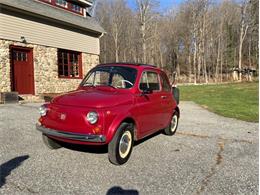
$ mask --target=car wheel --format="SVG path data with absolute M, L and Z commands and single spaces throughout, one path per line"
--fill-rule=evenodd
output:
M 175 111 L 173 115 L 169 125 L 168 127 L 164 129 L 165 134 L 168 135 L 174 135 L 177 130 L 179 120 L 178 113 Z
M 45 145 L 50 149 L 58 149 L 62 147 L 62 146 L 52 139 L 47 136 L 43 134 L 42 133 L 42 138 Z
M 111 142 L 109 143 L 108 148 L 108 157 L 111 163 L 116 164 L 114 165 L 119 165 L 123 164 L 128 161 L 132 151 L 134 141 L 133 130 L 134 132 L 133 126 L 132 124 L 126 123 L 122 123 L 117 130 Z

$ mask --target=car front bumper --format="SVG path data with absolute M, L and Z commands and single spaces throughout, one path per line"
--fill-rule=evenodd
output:
M 85 134 L 81 134 L 68 132 L 60 131 L 44 127 L 44 126 L 37 124 L 36 125 L 36 129 L 40 131 L 44 134 L 48 136 L 53 136 L 59 138 L 74 140 L 86 142 L 91 142 L 102 143 L 106 142 L 106 137 L 103 135 Z

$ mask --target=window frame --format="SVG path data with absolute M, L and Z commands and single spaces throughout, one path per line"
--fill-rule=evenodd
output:
M 84 9 L 86 9 L 82 6 L 80 6 L 80 5 L 66 0 L 67 2 L 67 7 L 65 7 L 56 3 L 56 0 L 37 0 L 39 1 L 53 6 L 59 8 L 63 9 L 68 11 L 79 15 L 84 16 Z M 81 9 L 81 11 L 80 12 L 72 10 L 72 4 L 78 5 Z
M 161 87 L 162 91 L 167 92 L 171 92 L 172 88 L 172 87 L 168 78 L 166 74 L 167 73 L 162 72 L 159 74 L 160 78 Z M 165 78 L 168 86 L 169 86 L 169 90 L 168 91 L 163 88 L 163 76 Z
M 65 0 L 61 0 L 63 1 L 67 4 L 64 6 L 58 3 L 57 0 L 54 0 L 54 2 L 56 6 L 68 9 L 69 5 L 69 2 Z
M 80 85 L 82 87 L 88 87 L 88 85 L 84 85 L 85 82 L 89 79 L 93 72 L 98 71 L 102 71 L 104 70 L 99 70 L 99 68 L 101 69 L 105 67 L 109 67 L 110 69 L 116 67 L 120 67 L 122 66 L 112 65 L 110 66 L 99 66 L 95 67 L 90 70 L 82 81 Z M 130 90 L 134 88 L 138 80 L 138 70 L 136 68 L 130 67 L 125 66 L 124 68 L 134 69 L 133 70 L 135 71 L 134 76 L 133 86 L 132 86 L 129 88 L 117 88 L 115 89 L 122 90 Z M 106 72 L 105 70 L 104 72 Z M 96 74 L 95 75 L 96 77 Z M 95 78 L 94 79 L 95 81 Z
M 57 60 L 58 72 L 57 70 L 58 74 L 58 78 L 65 79 L 81 79 L 83 78 L 83 74 L 82 71 L 83 73 L 82 62 L 82 53 L 80 52 L 70 50 L 62 49 L 58 49 L 57 54 Z M 67 53 L 68 67 L 68 76 L 60 75 L 59 72 L 59 65 L 60 67 L 59 60 L 59 52 L 65 52 Z M 77 77 L 73 76 L 75 77 L 70 76 L 70 72 L 71 68 L 69 67 L 73 66 L 70 61 L 70 54 L 74 54 L 76 53 L 78 57 L 78 70 L 79 76 Z M 62 65 L 64 66 L 64 62 Z
M 161 84 L 160 77 L 158 72 L 153 70 L 143 70 L 143 71 L 140 77 L 138 85 L 138 90 L 142 92 L 144 90 L 140 89 L 140 87 L 141 81 L 144 73 L 149 72 L 154 73 L 158 76 L 157 77 L 159 84 L 159 90 L 153 90 L 153 92 L 161 92 L 162 90 Z
M 74 3 L 70 3 L 70 11 L 74 12 L 75 13 L 83 15 L 83 10 L 84 8 L 83 7 L 79 5 Z M 80 11 L 73 10 L 73 5 L 78 6 L 80 7 Z

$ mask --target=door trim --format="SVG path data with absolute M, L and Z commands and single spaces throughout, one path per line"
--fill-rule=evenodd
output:
M 13 53 L 13 49 L 18 49 L 23 50 L 27 52 L 28 52 L 28 62 L 31 70 L 32 80 L 32 91 L 31 95 L 35 95 L 35 88 L 34 75 L 34 71 L 33 54 L 33 48 L 31 47 L 24 47 L 20 46 L 10 45 L 9 48 L 9 52 L 10 66 L 10 77 L 11 87 L 11 91 L 14 91 L 15 87 L 14 78 L 14 68 Z M 20 94 L 18 95 L 22 95 L 24 94 Z M 26 95 L 28 95 L 27 93 Z

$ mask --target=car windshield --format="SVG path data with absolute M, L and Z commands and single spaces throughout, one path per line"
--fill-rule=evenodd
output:
M 137 70 L 133 68 L 120 66 L 100 66 L 91 70 L 85 78 L 81 84 L 81 86 L 109 86 L 114 88 L 127 89 L 132 88 L 132 87 L 135 83 L 137 72 Z

